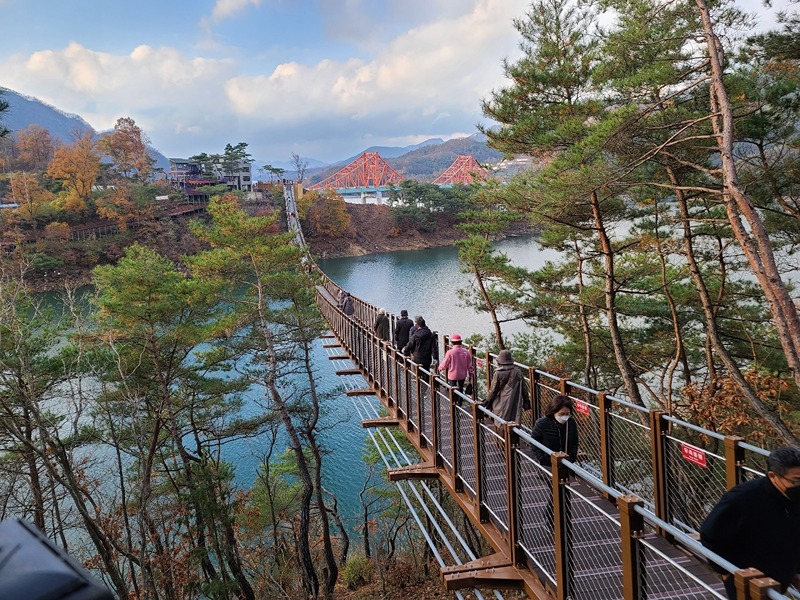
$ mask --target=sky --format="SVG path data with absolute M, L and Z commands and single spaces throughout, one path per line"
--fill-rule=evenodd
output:
M 84 118 L 98 131 L 111 129 L 119 117 L 132 117 L 158 150 L 170 158 L 223 151 L 226 143 L 246 142 L 251 155 L 260 162 L 289 162 L 292 153 L 325 162 L 339 161 L 374 145 L 406 146 L 437 137 L 445 140 L 474 134 L 478 123 L 487 123 L 481 112 L 481 101 L 506 84 L 501 61 L 519 57 L 519 37 L 511 21 L 524 15 L 531 0 L 0 0 L 0 85 Z M 736 0 L 739 6 L 758 15 L 762 28 L 774 22 L 775 10 L 787 7 L 792 0 L 774 0 L 769 10 L 758 0 Z

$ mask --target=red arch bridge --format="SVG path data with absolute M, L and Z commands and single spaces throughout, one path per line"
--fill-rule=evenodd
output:
M 764 474 L 766 451 L 739 438 L 723 436 L 655 410 L 649 410 L 523 364 L 533 406 L 520 425 L 502 420 L 374 335 L 372 328 L 378 308 L 355 297 L 355 314 L 349 318 L 337 308 L 338 286 L 315 268 L 309 269 L 317 283 L 316 303 L 331 327 L 324 344 L 373 441 L 439 563 L 444 586 L 462 599 L 465 588 L 480 599 L 489 594 L 501 599 L 504 589 L 524 590 L 530 598 L 567 600 L 726 599 L 723 585 L 708 564 L 713 561 L 734 574 L 742 599 L 786 599 L 775 581 L 744 565 L 732 565 L 697 542 L 697 530 L 709 510 L 726 490 L 740 482 Z M 576 464 L 552 452 L 550 468 L 542 468 L 531 456 L 530 426 L 555 394 L 566 394 L 574 398 L 583 454 Z M 449 494 L 494 551 L 486 556 L 476 556 L 428 485 L 435 480 Z M 487 388 L 496 365 L 495 354 L 477 354 L 472 348 L 478 390 Z M 298 243 L 304 245 L 291 186 L 286 186 L 287 214 Z M 395 440 L 400 434 L 412 443 L 418 454 L 409 457 Z

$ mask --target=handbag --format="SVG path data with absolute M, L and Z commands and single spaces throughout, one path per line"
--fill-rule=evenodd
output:
M 465 385 L 463 393 L 468 396 L 472 396 L 474 391 L 473 386 L 474 385 L 470 382 Z

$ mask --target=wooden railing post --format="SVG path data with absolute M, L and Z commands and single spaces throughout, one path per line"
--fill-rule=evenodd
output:
M 599 432 L 599 452 L 602 480 L 605 485 L 609 487 L 614 487 L 614 476 L 613 461 L 611 455 L 611 429 L 610 424 L 612 404 L 606 392 L 598 392 L 597 396 L 598 408 Z M 608 499 L 608 495 L 604 492 L 604 496 Z
M 744 568 L 746 569 L 741 569 L 731 574 L 733 578 L 734 584 L 736 590 L 737 600 L 750 600 L 754 597 L 751 595 L 750 582 L 756 579 L 764 578 L 764 574 L 760 570 L 753 568 Z
M 564 453 L 559 452 L 551 454 L 552 481 L 553 513 L 554 543 L 556 580 L 557 586 L 557 600 L 568 600 L 572 599 L 573 564 L 569 530 L 571 517 L 570 512 L 570 500 L 566 490 L 567 471 L 563 464 L 563 460 L 568 456 Z
M 654 495 L 654 512 L 657 517 L 669 523 L 667 497 L 667 477 L 665 461 L 665 443 L 666 427 L 665 412 L 657 410 L 649 410 L 649 422 L 651 433 L 651 454 Z
M 532 423 L 534 423 L 538 420 L 541 411 L 536 400 L 536 394 L 535 375 L 536 371 L 534 367 L 528 367 L 529 389 L 529 396 L 531 403 L 531 413 Z
M 646 597 L 640 587 L 639 583 L 642 579 L 639 574 L 642 566 L 638 549 L 638 540 L 642 535 L 644 527 L 644 519 L 634 508 L 643 506 L 643 501 L 635 496 L 621 496 L 617 498 L 620 521 L 621 558 L 622 564 L 623 600 L 639 600 Z
M 780 585 L 778 581 L 768 577 L 749 579 L 749 596 L 745 596 L 743 600 L 769 600 L 768 590 L 776 590 L 780 591 Z
M 491 386 L 491 365 L 492 363 L 491 354 L 488 350 L 486 351 L 485 360 L 486 387 L 487 393 Z
M 733 436 L 726 436 L 724 441 L 725 453 L 726 477 L 726 485 L 729 490 L 740 483 L 742 479 L 742 467 L 744 460 L 744 450 L 739 444 L 744 438 Z
M 531 400 L 533 415 L 533 422 L 535 423 L 542 414 L 541 397 L 541 375 L 534 369 L 531 379 L 533 388 L 533 395 L 531 396 Z
M 559 384 L 560 394 L 562 395 L 569 396 L 571 389 L 568 378 L 561 378 Z

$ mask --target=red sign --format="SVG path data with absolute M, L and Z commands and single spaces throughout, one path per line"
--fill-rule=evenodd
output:
M 476 359 L 476 364 L 477 368 L 483 368 L 485 364 L 484 360 L 479 358 Z
M 703 450 L 681 442 L 681 453 L 683 458 L 689 462 L 698 466 L 705 468 L 707 467 L 706 454 Z
M 575 400 L 574 407 L 576 412 L 585 415 L 590 415 L 590 409 L 589 405 L 585 402 L 580 400 Z

